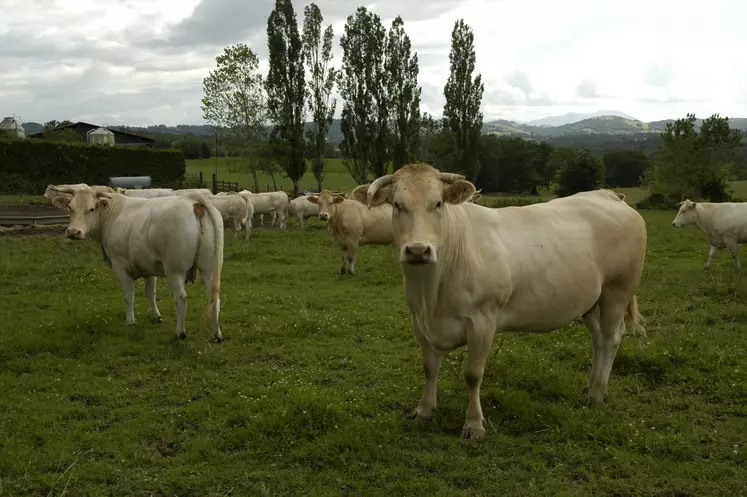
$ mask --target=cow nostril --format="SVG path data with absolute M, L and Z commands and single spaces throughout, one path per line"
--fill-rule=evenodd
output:
M 428 256 L 429 256 L 431 252 L 431 248 L 428 246 L 426 246 L 423 251 L 423 255 Z

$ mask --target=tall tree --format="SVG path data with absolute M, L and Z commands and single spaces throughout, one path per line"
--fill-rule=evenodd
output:
M 361 6 L 357 9 L 355 14 L 348 17 L 340 42 L 343 52 L 339 91 L 344 101 L 342 110 L 341 129 L 343 136 L 340 148 L 345 158 L 345 164 L 355 180 L 360 183 L 367 183 L 367 171 L 369 167 L 377 177 L 385 174 L 389 158 L 388 127 L 389 116 L 386 91 L 388 78 L 384 65 L 384 59 L 386 32 L 378 15 Z
M 476 58 L 474 44 L 474 35 L 472 30 L 461 18 L 455 24 L 452 32 L 450 58 L 450 75 L 444 88 L 444 94 L 446 102 L 443 113 L 446 127 L 454 134 L 456 144 L 462 155 L 461 162 L 467 177 L 470 181 L 475 181 L 479 171 L 479 140 L 484 116 L 480 110 L 484 89 L 480 73 L 472 78 L 475 67 Z
M 667 124 L 666 130 L 661 135 L 661 143 L 655 155 L 654 166 L 646 172 L 646 181 L 650 187 L 652 194 L 666 198 L 670 204 L 688 198 L 708 198 L 713 201 L 722 201 L 727 199 L 728 180 L 732 177 L 734 168 L 738 161 L 742 138 L 740 131 L 730 129 L 727 118 L 715 114 L 703 121 L 699 134 L 696 128 L 696 116 L 688 113 L 686 117 Z
M 332 51 L 333 29 L 331 24 L 326 27 L 323 34 L 321 30 L 323 19 L 321 12 L 316 4 L 311 3 L 304 9 L 303 36 L 303 47 L 306 63 L 312 77 L 308 80 L 308 109 L 312 115 L 312 125 L 308 131 L 312 169 L 313 174 L 317 181 L 318 191 L 322 191 L 326 165 L 325 154 L 327 146 L 326 139 L 332 122 L 336 107 L 336 99 L 331 99 L 331 95 L 335 82 L 338 77 L 338 71 L 329 65 L 333 57 Z
M 392 120 L 392 133 L 393 137 L 392 156 L 393 168 L 397 169 L 410 162 L 418 155 L 421 123 L 420 106 L 421 88 L 418 84 L 419 63 L 417 53 L 411 54 L 411 43 L 409 37 L 404 30 L 404 22 L 398 15 L 394 20 L 389 31 L 387 43 L 385 69 L 388 76 L 388 96 L 391 108 Z
M 265 136 L 265 123 L 267 112 L 262 77 L 258 71 L 259 59 L 247 45 L 239 43 L 225 48 L 223 54 L 216 57 L 217 66 L 203 81 L 204 96 L 201 105 L 204 119 L 214 125 L 230 129 L 241 138 L 244 153 L 248 156 L 248 167 L 252 174 L 255 191 L 259 191 L 258 170 L 258 151 L 261 141 Z
M 286 149 L 281 166 L 294 184 L 294 194 L 298 193 L 298 185 L 306 170 L 304 131 L 306 90 L 303 47 L 297 24 L 295 12 L 291 0 L 276 0 L 274 9 L 268 18 L 267 27 L 269 58 L 269 70 L 266 83 L 270 116 L 274 124 L 274 134 L 286 143 Z

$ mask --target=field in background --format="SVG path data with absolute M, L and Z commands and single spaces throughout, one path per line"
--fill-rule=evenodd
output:
M 246 159 L 235 157 L 217 158 L 218 180 L 238 182 L 241 189 L 253 190 L 253 179 L 246 166 Z M 354 188 L 356 184 L 341 159 L 327 159 L 326 177 L 324 181 L 324 187 L 334 191 L 345 190 Z M 216 169 L 216 158 L 206 159 L 186 160 L 187 174 L 196 175 L 202 172 L 204 180 L 209 188 L 212 176 Z M 317 183 L 309 166 L 300 183 L 300 189 L 317 190 Z M 266 191 L 274 189 L 270 175 L 258 172 L 260 189 Z M 276 173 L 276 180 L 279 187 L 288 192 L 293 190 L 292 182 L 281 173 Z
M 151 325 L 141 279 L 136 284 L 136 328 L 125 327 L 122 292 L 94 241 L 74 242 L 58 236 L 0 237 L 0 313 L 4 318 L 0 341 L 0 473 L 4 495 L 169 495 L 192 496 L 257 495 L 559 495 L 732 496 L 746 493 L 744 420 L 747 415 L 747 339 L 746 276 L 731 280 L 729 256 L 722 252 L 711 274 L 702 270 L 709 249 L 698 231 L 671 228 L 672 212 L 644 212 L 649 234 L 647 261 L 638 296 L 649 334 L 625 337 L 613 368 L 606 405 L 587 409 L 583 392 L 590 366 L 591 348 L 587 330 L 575 324 L 547 335 L 502 334 L 496 338 L 481 390 L 488 434 L 484 441 L 459 441 L 468 398 L 462 371 L 466 350 L 460 349 L 443 362 L 439 386 L 439 405 L 434 419 L 421 425 L 405 419 L 417 403 L 424 384 L 421 355 L 413 337 L 394 248 L 365 246 L 359 250 L 356 276 L 337 276 L 341 259 L 322 223 L 312 219 L 312 230 L 300 233 L 293 219 L 290 232 L 256 227 L 250 242 L 227 236 L 221 298 L 224 344 L 213 344 L 197 324 L 206 303 L 202 284 L 188 285 L 187 341 L 175 342 L 174 304 L 163 279 L 158 281 L 158 304 L 166 322 Z

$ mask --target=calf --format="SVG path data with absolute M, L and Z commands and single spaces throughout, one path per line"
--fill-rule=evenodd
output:
M 688 199 L 678 204 L 679 210 L 671 225 L 677 227 L 697 227 L 705 236 L 710 245 L 709 253 L 705 269 L 710 269 L 711 263 L 721 249 L 728 248 L 732 253 L 734 268 L 737 272 L 741 272 L 741 267 L 739 251 L 739 244 L 747 242 L 747 203 L 731 202 L 716 203 L 702 202 L 695 202 Z
M 393 205 L 391 223 L 404 277 L 405 300 L 410 311 L 414 334 L 422 352 L 426 380 L 423 394 L 413 414 L 417 418 L 429 418 L 436 406 L 437 386 L 442 357 L 467 344 L 465 375 L 469 397 L 462 437 L 479 438 L 485 435 L 479 389 L 495 332 L 504 331 L 539 333 L 552 331 L 571 323 L 581 314 L 591 335 L 593 353 L 588 392 L 592 403 L 602 402 L 621 338 L 625 335 L 625 314 L 638 326 L 639 318 L 635 293 L 641 278 L 647 243 L 646 225 L 640 214 L 611 191 L 603 190 L 582 193 L 529 206 L 493 209 L 468 202 L 476 187 L 459 175 L 441 172 L 427 164 L 411 164 L 372 182 L 366 195 L 369 206 L 381 188 L 391 188 L 384 198 Z
M 158 322 L 162 321 L 156 302 L 156 277 L 165 277 L 175 299 L 177 313 L 176 336 L 183 339 L 186 335 L 185 326 L 186 300 L 185 281 L 195 282 L 197 268 L 201 271 L 210 304 L 206 312 L 212 310 L 213 336 L 219 342 L 222 337 L 218 319 L 220 304 L 219 296 L 221 271 L 223 262 L 223 220 L 221 214 L 210 201 L 200 194 L 190 193 L 186 195 L 157 198 L 134 198 L 115 193 L 96 192 L 91 189 L 57 188 L 49 186 L 62 194 L 52 201 L 57 207 L 67 209 L 70 214 L 70 222 L 65 235 L 72 240 L 82 240 L 89 237 L 99 241 L 105 261 L 114 271 L 124 292 L 127 325 L 135 325 L 133 305 L 134 298 L 133 281 L 140 278 L 145 278 L 145 291 L 153 319 Z
M 342 252 L 342 258 L 343 262 L 340 274 L 349 273 L 353 276 L 355 269 L 356 252 L 360 245 L 387 245 L 392 244 L 394 240 L 392 230 L 391 216 L 392 208 L 389 204 L 385 203 L 368 208 L 358 200 L 346 199 L 342 196 L 333 196 L 329 190 L 324 190 L 318 195 L 305 197 L 308 202 L 319 205 L 319 219 L 328 222 L 333 241 Z
M 318 204 L 308 202 L 306 196 L 299 196 L 289 202 L 288 209 L 289 215 L 294 215 L 298 217 L 302 231 L 304 228 L 304 219 L 319 215 L 319 208 Z

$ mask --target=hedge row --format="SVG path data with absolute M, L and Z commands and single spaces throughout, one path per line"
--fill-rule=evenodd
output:
M 152 176 L 152 187 L 179 187 L 184 180 L 185 170 L 184 156 L 180 150 L 159 150 L 143 147 L 129 147 L 92 145 L 36 139 L 4 139 L 0 140 L 0 193 L 20 193 L 43 194 L 48 184 L 69 184 L 80 183 L 108 185 L 110 176 Z

